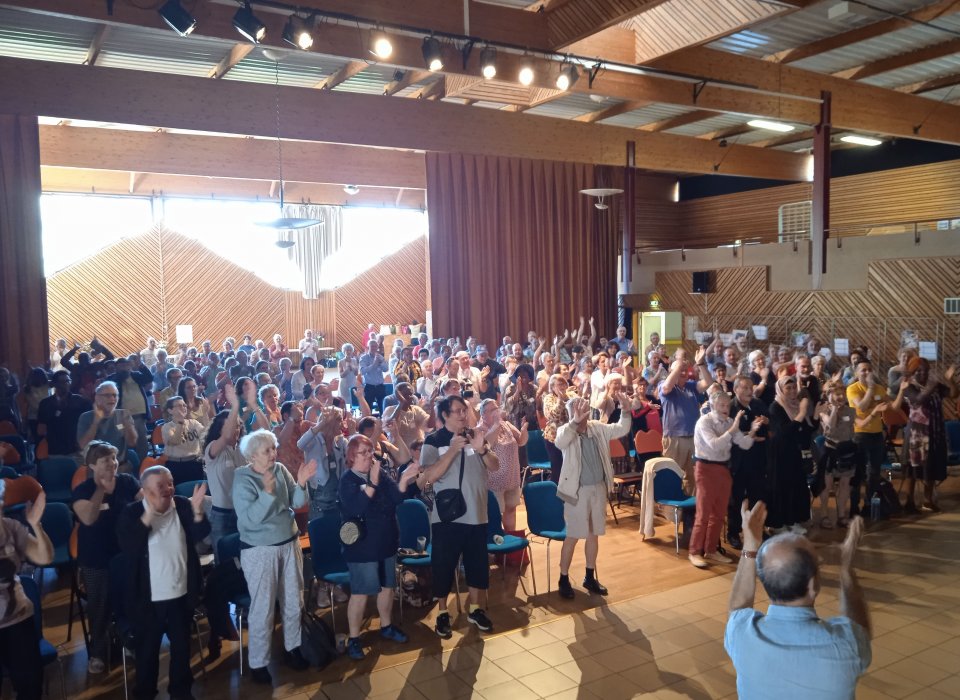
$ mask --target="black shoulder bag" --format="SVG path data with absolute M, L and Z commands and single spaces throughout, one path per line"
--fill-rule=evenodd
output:
M 451 522 L 463 516 L 467 510 L 467 505 L 462 492 L 462 485 L 464 476 L 465 454 L 462 450 L 460 456 L 460 463 L 459 486 L 457 489 L 444 489 L 435 493 L 435 507 L 437 510 L 438 516 L 442 522 Z

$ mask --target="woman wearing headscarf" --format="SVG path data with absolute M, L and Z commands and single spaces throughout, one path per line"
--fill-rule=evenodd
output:
M 929 362 L 924 358 L 912 357 L 907 364 L 893 407 L 898 409 L 905 401 L 908 411 L 907 441 L 909 460 L 909 467 L 906 474 L 907 482 L 905 512 L 916 512 L 914 495 L 917 478 L 923 481 L 924 495 L 923 509 L 935 512 L 941 510 L 936 502 L 935 484 L 945 479 L 947 475 L 947 445 L 943 409 L 943 398 L 955 398 L 960 388 L 956 380 L 956 365 L 949 366 L 940 382 L 930 371 Z
M 808 443 L 812 427 L 807 417 L 809 398 L 799 399 L 796 377 L 785 376 L 776 381 L 775 388 L 775 399 L 769 410 L 768 463 L 769 504 L 767 525 L 777 530 L 788 528 L 801 535 L 807 530 L 800 524 L 810 519 L 810 493 L 807 485 L 802 444 Z

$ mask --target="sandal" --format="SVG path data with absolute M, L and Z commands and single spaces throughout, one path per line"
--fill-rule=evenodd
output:
M 833 520 L 829 517 L 823 517 L 820 524 L 821 529 L 833 529 L 834 527 Z

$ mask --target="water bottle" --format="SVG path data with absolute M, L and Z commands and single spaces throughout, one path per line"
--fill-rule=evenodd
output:
M 878 493 L 876 491 L 871 498 L 870 504 L 871 520 L 875 522 L 880 519 L 880 512 L 881 500 Z

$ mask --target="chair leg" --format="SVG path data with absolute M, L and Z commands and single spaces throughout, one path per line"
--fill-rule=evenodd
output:
M 676 556 L 680 557 L 679 556 L 680 552 L 679 543 L 679 516 L 681 509 L 675 507 L 674 510 L 675 532 Z
M 618 517 L 617 516 L 612 498 L 608 490 L 608 502 L 610 506 L 611 512 L 614 518 L 616 525 L 619 525 Z
M 198 620 L 194 615 L 193 621 L 196 639 L 197 640 L 199 657 L 202 674 L 205 680 L 206 676 L 205 658 L 204 660 L 202 638 Z
M 65 689 L 65 684 L 63 666 L 62 660 L 58 657 L 57 659 L 59 678 L 61 690 L 61 695 L 63 700 L 67 700 L 67 697 Z
M 548 595 L 551 593 L 552 577 L 550 562 L 550 545 L 552 541 L 551 539 L 547 539 L 546 546 L 547 569 L 548 585 Z
M 124 649 L 122 638 L 121 639 L 121 654 L 123 674 L 124 692 L 124 696 L 125 700 L 129 700 L 128 678 L 127 673 L 127 662 L 125 648 Z
M 527 555 L 529 559 L 529 567 L 533 584 L 534 596 L 537 596 L 537 590 L 535 572 L 535 568 L 534 563 L 532 557 L 532 545 L 528 543 L 527 550 Z
M 239 639 L 239 651 L 240 673 L 241 678 L 243 674 L 243 648 L 242 627 L 243 611 L 238 607 L 236 612 L 237 622 L 237 627 Z
M 336 604 L 333 595 L 333 586 L 327 582 L 327 588 L 331 606 L 331 615 L 333 631 L 336 636 L 336 627 L 335 606 Z
M 404 595 L 403 586 L 403 576 L 404 568 L 399 565 L 397 580 L 399 600 L 399 612 L 400 624 L 403 625 L 403 599 Z
M 458 614 L 462 613 L 463 609 L 462 609 L 460 585 L 460 561 L 459 558 L 455 572 L 455 578 L 456 598 Z

